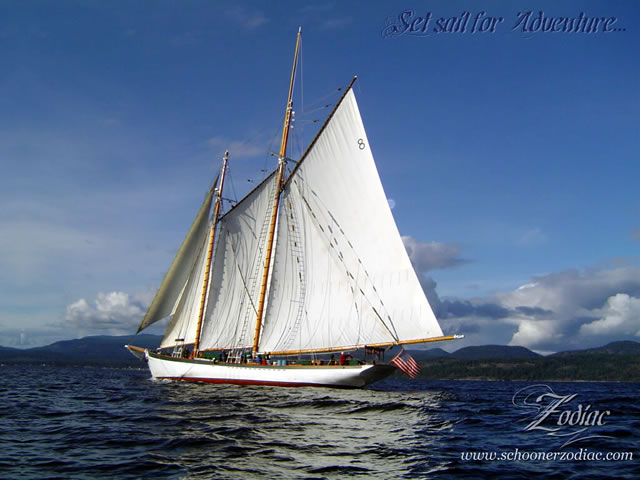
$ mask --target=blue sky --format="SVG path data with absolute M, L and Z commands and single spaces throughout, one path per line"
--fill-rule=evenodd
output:
M 492 343 L 522 345 L 542 352 L 599 345 L 611 340 L 640 339 L 640 199 L 638 193 L 640 134 L 639 7 L 636 2 L 266 2 L 160 1 L 114 2 L 0 2 L 0 164 L 0 345 L 26 347 L 92 334 L 133 333 L 216 172 L 224 148 L 231 149 L 231 194 L 240 195 L 276 161 L 269 154 L 280 129 L 297 27 L 303 27 L 301 79 L 295 98 L 297 116 L 292 155 L 296 156 L 313 135 L 312 120 L 325 118 L 328 108 L 313 109 L 336 100 L 337 90 L 358 74 L 355 91 L 380 174 L 401 234 L 446 333 L 465 333 L 468 338 L 452 347 Z M 523 11 L 548 18 L 607 17 L 610 33 L 525 32 L 515 26 Z M 402 32 L 404 21 L 432 15 L 427 35 L 382 35 L 393 24 Z M 434 33 L 437 18 L 459 17 L 469 11 L 470 21 L 465 32 Z M 475 18 L 503 18 L 493 32 L 469 32 Z

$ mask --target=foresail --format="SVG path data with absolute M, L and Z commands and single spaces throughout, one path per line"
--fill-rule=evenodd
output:
M 208 193 L 197 215 L 179 249 L 159 289 L 139 327 L 138 332 L 152 324 L 170 315 L 180 294 L 184 287 L 188 276 L 194 264 L 200 246 L 207 232 L 207 224 L 214 191 L 213 187 Z
M 182 344 L 193 344 L 195 341 L 199 310 L 206 267 L 207 241 L 208 234 L 212 228 L 210 223 L 207 233 L 199 246 L 197 259 L 193 266 L 181 295 L 177 304 L 170 323 L 167 328 L 159 348 L 167 348 Z
M 284 189 L 279 219 L 277 243 L 267 312 L 260 343 L 260 351 L 290 351 L 402 341 L 441 336 L 441 331 L 413 269 L 395 224 L 374 162 L 353 91 L 349 90 L 312 148 L 302 160 Z
M 264 264 L 267 232 L 269 224 L 269 214 L 272 208 L 276 185 L 275 175 L 271 174 L 268 178 L 231 210 L 219 220 L 207 309 L 201 333 L 200 350 L 237 347 L 251 347 L 256 323 L 256 310 Z

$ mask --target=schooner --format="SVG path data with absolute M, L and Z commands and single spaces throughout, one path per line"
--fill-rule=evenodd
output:
M 229 156 L 226 151 L 220 174 L 205 199 L 137 332 L 166 317 L 171 318 L 157 352 L 126 345 L 131 352 L 145 359 L 154 378 L 175 380 L 260 385 L 361 387 L 390 375 L 397 367 L 411 375 L 417 373 L 415 362 L 403 352 L 389 362 L 348 360 L 345 353 L 362 350 L 373 356 L 395 346 L 453 339 L 460 336 L 444 336 L 412 266 L 396 226 L 381 183 L 353 91 L 355 76 L 305 152 L 295 163 L 286 156 L 293 111 L 293 94 L 300 41 L 298 30 L 277 168 L 226 213 L 221 212 L 222 195 Z M 340 353 L 340 361 L 333 360 Z

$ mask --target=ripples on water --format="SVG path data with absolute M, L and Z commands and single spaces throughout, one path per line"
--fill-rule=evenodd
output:
M 595 408 L 611 410 L 609 435 L 614 438 L 593 440 L 583 445 L 593 450 L 634 451 L 632 462 L 513 462 L 461 461 L 461 452 L 469 450 L 554 450 L 562 444 L 537 432 L 523 432 L 522 413 L 510 403 L 514 392 L 527 384 L 500 382 L 442 382 L 389 380 L 363 390 L 252 387 L 160 382 L 151 381 L 147 370 L 5 366 L 0 369 L 0 478 L 196 478 L 209 479 L 282 478 L 489 478 L 640 478 L 638 467 L 638 435 L 640 428 L 637 384 L 554 384 L 554 390 L 567 394 L 576 393 Z

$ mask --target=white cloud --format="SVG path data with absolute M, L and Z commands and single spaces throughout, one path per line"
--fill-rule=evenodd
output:
M 580 270 L 568 270 L 535 277 L 528 283 L 514 290 L 489 297 L 470 299 L 438 298 L 433 280 L 423 276 L 423 287 L 445 333 L 462 333 L 466 335 L 464 342 L 456 342 L 452 349 L 468 345 L 499 344 L 520 345 L 539 352 L 549 352 L 594 347 L 618 340 L 636 340 L 640 335 L 640 268 L 627 265 L 607 269 L 595 268 Z
M 495 300 L 509 310 L 518 313 L 509 316 L 504 322 L 518 327 L 509 343 L 544 350 L 561 350 L 591 346 L 598 346 L 614 340 L 630 338 L 640 331 L 640 300 L 640 268 L 628 266 L 609 269 L 569 270 L 536 277 L 533 282 L 514 291 L 498 295 Z M 537 311 L 539 315 L 530 315 Z
M 146 310 L 146 306 L 137 299 L 124 292 L 116 292 L 104 293 L 100 292 L 92 306 L 84 298 L 68 305 L 64 315 L 63 326 L 84 331 L 102 332 L 116 335 L 134 332 Z
M 20 307 L 17 313 L 5 313 L 0 310 L 0 345 L 21 348 L 48 345 L 57 341 L 83 337 L 90 335 L 129 335 L 135 333 L 140 322 L 155 294 L 155 288 L 132 295 L 119 291 L 107 293 L 98 293 L 93 301 L 82 298 L 58 309 L 64 314 L 51 314 L 51 307 L 40 308 L 36 307 L 34 311 L 24 311 L 25 307 Z M 168 322 L 168 320 L 158 322 L 144 331 L 146 333 L 161 334 Z M 57 305 L 58 299 L 41 301 L 35 293 L 33 302 Z M 18 305 L 23 305 L 27 299 L 18 299 L 13 302 Z M 0 305 L 4 297 L 9 296 L 0 295 Z
M 260 145 L 249 143 L 248 141 L 228 140 L 221 137 L 213 137 L 206 141 L 208 145 L 218 151 L 219 151 L 221 158 L 224 151 L 228 150 L 233 158 L 240 158 L 253 157 L 266 154 L 267 150 L 264 145 Z
M 586 335 L 602 335 L 609 336 L 613 335 L 632 336 L 640 337 L 640 298 L 636 298 L 623 293 L 620 293 L 608 298 L 606 304 L 601 310 L 601 318 L 592 322 L 584 324 L 580 327 L 580 333 Z
M 516 321 L 518 325 L 517 331 L 513 335 L 509 345 L 527 346 L 535 349 L 538 345 L 545 344 L 552 342 L 559 342 L 564 339 L 564 335 L 557 331 L 558 323 L 551 320 L 543 320 L 531 319 L 524 316 L 509 320 Z
M 515 308 L 519 306 L 538 307 L 564 315 L 593 315 L 593 310 L 601 308 L 609 297 L 618 293 L 640 293 L 640 271 L 637 267 L 629 266 L 610 269 L 589 269 L 581 271 L 575 269 L 552 273 L 534 278 L 529 284 L 514 291 L 498 295 L 499 301 L 509 308 Z
M 424 242 L 417 240 L 410 236 L 402 236 L 402 240 L 412 263 L 416 271 L 420 273 L 424 273 L 435 269 L 452 268 L 468 262 L 469 261 L 459 257 L 460 248 L 454 245 L 436 242 Z

